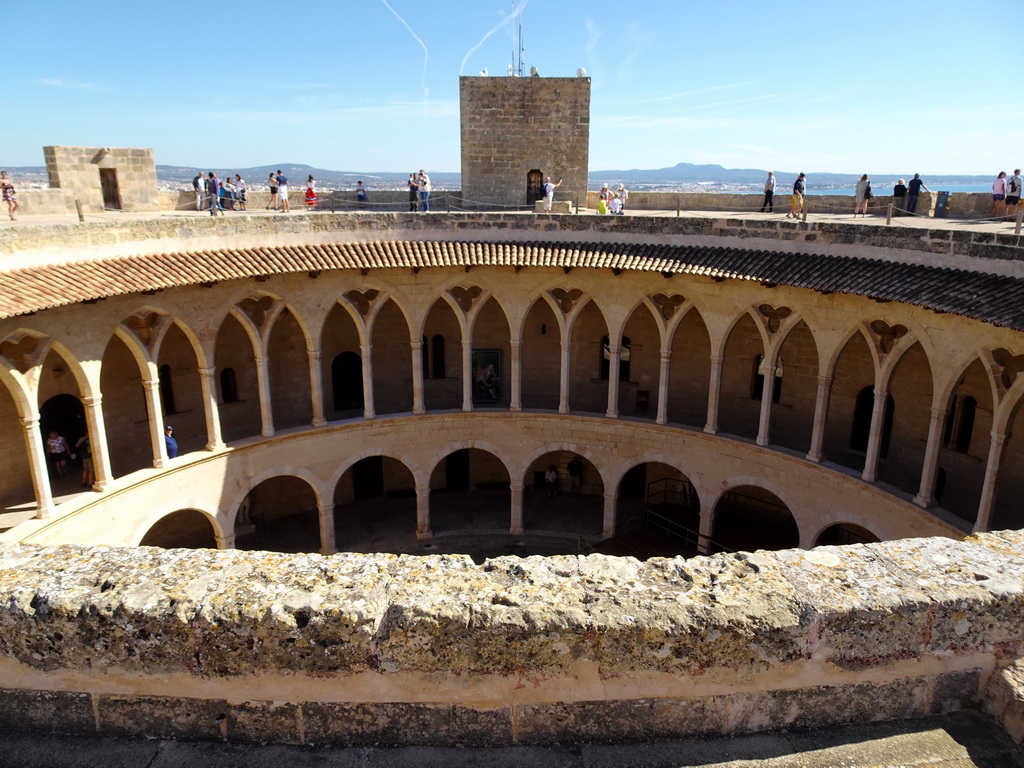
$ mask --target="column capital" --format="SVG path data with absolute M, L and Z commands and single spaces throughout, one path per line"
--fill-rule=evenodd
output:
M 423 346 L 423 342 L 420 340 L 415 341 L 410 341 L 410 346 L 413 351 L 417 351 L 421 350 Z
M 992 443 L 999 446 L 1004 446 L 1011 436 L 1011 433 L 1004 433 L 992 431 L 990 434 L 990 439 Z
M 519 339 L 513 339 L 509 341 L 510 348 L 516 349 L 520 349 L 523 345 L 523 341 L 520 337 Z
M 819 387 L 830 387 L 834 381 L 834 376 L 817 375 L 817 383 Z
M 207 378 L 211 378 L 215 375 L 216 371 L 216 367 L 201 367 L 197 369 L 199 374 L 199 375 Z
M 158 389 L 159 385 L 159 381 L 154 379 L 142 379 L 142 385 L 144 389 L 151 392 Z
M 320 360 L 322 353 L 322 348 L 311 348 L 307 350 L 307 356 L 312 360 Z
M 32 416 L 28 417 L 20 417 L 19 421 L 25 431 L 31 431 L 37 429 L 40 422 L 39 416 Z
M 724 362 L 725 356 L 723 355 L 711 355 L 710 358 L 712 364 L 717 366 L 721 366 Z
M 95 395 L 93 396 L 87 396 L 82 398 L 83 404 L 88 407 L 97 407 L 101 406 L 102 402 L 102 395 Z
M 944 420 L 947 414 L 946 409 L 933 407 L 930 410 L 931 419 L 934 421 Z

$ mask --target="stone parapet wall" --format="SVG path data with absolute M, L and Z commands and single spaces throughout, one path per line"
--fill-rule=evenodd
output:
M 1024 652 L 1024 532 L 1001 532 L 962 540 L 918 539 L 866 545 L 651 561 L 604 557 L 498 558 L 479 565 L 462 556 L 288 555 L 254 552 L 0 545 L 0 720 L 5 726 L 53 731 L 300 743 L 495 744 L 650 738 L 755 732 L 785 727 L 914 717 L 978 706 L 987 698 L 1006 723 L 1020 717 L 1020 697 L 998 695 L 1000 676 Z
M 17 257 L 18 263 L 57 263 L 91 257 L 325 242 L 381 240 L 439 240 L 498 239 L 507 241 L 660 243 L 750 248 L 755 239 L 759 249 L 861 257 L 986 271 L 998 269 L 994 261 L 1024 261 L 1024 251 L 1013 235 L 961 230 L 906 228 L 814 221 L 796 223 L 783 219 L 740 219 L 723 217 L 651 217 L 480 213 L 448 214 L 368 213 L 360 215 L 276 216 L 270 228 L 265 218 L 244 216 L 137 219 L 115 218 L 74 223 L 57 228 L 50 226 L 0 228 L 0 257 Z
M 360 210 L 354 190 L 331 190 L 318 192 L 318 203 L 315 210 L 321 212 L 364 211 L 368 213 L 383 212 L 408 212 L 410 208 L 409 192 L 397 190 L 368 190 L 365 207 Z M 165 210 L 193 211 L 197 209 L 194 191 L 190 188 L 179 191 L 164 190 L 160 192 L 160 209 Z M 439 211 L 458 210 L 461 206 L 461 192 L 457 190 L 435 190 L 430 197 L 431 210 Z M 250 184 L 247 193 L 247 209 L 252 210 L 265 210 L 269 203 L 270 194 L 265 184 Z M 305 190 L 304 184 L 301 189 L 297 186 L 290 188 L 289 203 L 293 211 L 305 210 L 304 196 Z M 208 198 L 204 198 L 204 205 L 208 205 Z

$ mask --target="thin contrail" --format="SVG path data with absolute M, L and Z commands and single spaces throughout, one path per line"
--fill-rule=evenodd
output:
M 409 25 L 392 7 L 387 0 L 380 0 L 388 9 L 406 28 L 416 41 L 420 44 L 424 51 L 424 61 L 421 82 L 423 92 L 424 102 L 428 97 L 428 90 L 425 83 L 429 52 L 427 46 L 423 41 L 412 29 Z
M 460 65 L 459 76 L 463 74 L 464 68 L 467 61 L 470 56 L 481 47 L 484 42 L 491 36 L 498 31 L 513 18 L 514 13 L 510 13 L 503 18 L 499 23 L 492 28 L 481 38 L 477 44 L 470 49 L 465 55 Z M 529 0 L 527 0 L 519 7 L 519 13 L 529 4 Z

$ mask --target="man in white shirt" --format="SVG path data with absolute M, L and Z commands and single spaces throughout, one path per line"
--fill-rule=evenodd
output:
M 776 180 L 772 172 L 768 172 L 768 176 L 764 186 L 764 199 L 760 210 L 763 213 L 767 207 L 768 213 L 773 213 L 773 198 Z
M 549 177 L 548 175 L 543 186 L 544 194 L 544 211 L 549 213 L 552 209 L 554 189 L 561 185 L 562 181 L 561 179 L 557 184 L 552 183 L 550 175 Z
M 1005 200 L 1007 216 L 1012 216 L 1016 214 L 1020 202 L 1022 190 L 1022 179 L 1020 169 L 1015 169 L 1013 176 L 1006 180 L 1006 195 Z

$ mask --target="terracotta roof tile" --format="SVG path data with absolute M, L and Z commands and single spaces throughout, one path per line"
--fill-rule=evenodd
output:
M 428 267 L 474 265 L 616 268 L 752 280 L 830 292 L 839 292 L 892 300 L 970 317 L 1024 331 L 1024 280 L 969 271 L 849 257 L 715 247 L 638 244 L 441 241 L 383 241 L 318 244 L 227 250 L 169 253 L 91 260 L 5 271 L 0 300 L 0 316 L 8 317 L 96 298 L 260 275 L 338 269 Z

